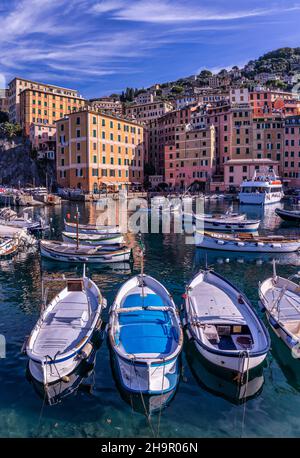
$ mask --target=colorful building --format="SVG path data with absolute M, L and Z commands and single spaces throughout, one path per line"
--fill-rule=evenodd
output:
M 176 132 L 175 145 L 165 145 L 165 181 L 171 188 L 178 189 L 183 189 L 196 182 L 201 184 L 203 191 L 209 190 L 211 178 L 215 172 L 215 130 L 214 126 L 210 126 L 197 129 L 189 129 L 184 125 L 177 125 Z
M 86 107 L 57 121 L 56 145 L 57 180 L 60 187 L 78 188 L 88 192 L 97 192 L 101 189 L 126 189 L 131 186 L 141 186 L 143 182 L 144 148 L 144 127 L 139 123 L 115 116 L 98 112 Z
M 173 104 L 169 102 L 165 101 L 156 101 L 151 103 L 139 104 L 131 104 L 125 108 L 125 115 L 130 118 L 135 119 L 141 122 L 149 123 L 151 120 L 156 119 L 162 116 L 168 112 L 173 110 Z
M 284 129 L 284 147 L 283 170 L 283 180 L 286 185 L 290 187 L 300 187 L 300 115 L 293 116 L 285 118 Z
M 20 123 L 21 121 L 20 95 L 24 90 L 29 89 L 33 91 L 37 91 L 51 95 L 51 94 L 64 97 L 71 99 L 79 99 L 83 101 L 79 94 L 77 90 L 65 88 L 53 85 L 37 82 L 22 78 L 17 77 L 9 82 L 8 87 L 8 101 L 9 117 L 9 121 L 15 123 L 15 122 Z M 28 127 L 30 126 L 31 122 L 29 122 Z M 59 119 L 59 115 L 56 119 Z
M 20 123 L 26 136 L 29 132 L 31 124 L 41 125 L 55 127 L 55 122 L 59 119 L 85 106 L 85 100 L 81 97 L 66 95 L 51 89 L 46 88 L 42 89 L 36 89 L 26 88 L 21 92 L 19 97 L 20 101 Z

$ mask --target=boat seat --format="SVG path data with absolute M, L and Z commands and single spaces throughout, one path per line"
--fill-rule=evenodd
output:
M 88 312 L 85 310 L 79 310 L 65 309 L 61 309 L 56 312 L 54 316 L 54 320 L 57 321 L 65 323 L 80 322 L 83 324 L 87 322 L 88 320 Z
M 123 304 L 122 303 L 122 308 L 141 307 L 149 307 L 149 306 L 153 307 L 158 306 L 156 307 L 161 307 L 165 306 L 161 297 L 155 294 L 147 294 L 142 297 L 142 295 L 137 293 L 134 293 L 127 296 L 126 297 Z

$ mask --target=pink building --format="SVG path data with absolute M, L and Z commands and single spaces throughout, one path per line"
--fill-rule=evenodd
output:
M 232 159 L 227 161 L 224 168 L 224 177 L 225 189 L 228 190 L 231 188 L 237 189 L 243 181 L 253 178 L 255 171 L 265 173 L 272 168 L 277 176 L 279 173 L 279 162 L 268 159 Z
M 191 130 L 184 125 L 178 125 L 176 128 L 176 140 L 175 145 L 165 145 L 165 181 L 171 187 L 177 189 L 185 189 L 192 184 L 196 182 L 202 187 L 203 191 L 208 191 L 212 175 L 215 173 L 215 130 L 214 126 Z
M 296 116 L 292 116 L 285 119 L 284 140 L 284 155 L 282 167 L 283 167 L 283 180 L 286 185 L 290 187 L 300 187 L 300 115 Z
M 37 150 L 39 158 L 47 157 L 50 159 L 55 159 L 56 139 L 56 127 L 36 124 L 32 123 L 30 127 L 29 137 L 33 149 Z

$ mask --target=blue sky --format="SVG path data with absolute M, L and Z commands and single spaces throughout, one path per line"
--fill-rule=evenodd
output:
M 27 78 L 78 89 L 85 97 L 95 97 L 121 91 L 125 86 L 146 87 L 156 82 L 163 82 L 194 74 L 205 68 L 215 71 L 224 68 L 230 68 L 234 65 L 240 66 L 266 52 L 283 46 L 300 46 L 300 1 L 274 0 L 263 1 L 257 0 L 126 0 L 0 0 L 0 71 L 8 81 L 15 76 L 22 76 Z

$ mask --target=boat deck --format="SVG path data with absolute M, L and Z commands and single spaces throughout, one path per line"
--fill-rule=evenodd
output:
M 191 307 L 191 312 L 194 319 L 203 321 L 207 320 L 217 322 L 238 322 L 242 324 L 245 323 L 244 318 L 236 306 L 232 298 L 223 290 L 212 284 L 206 282 L 202 282 L 194 287 L 190 295 Z
M 298 294 L 287 289 L 283 295 L 279 303 L 279 307 L 280 311 L 279 318 L 281 322 L 294 321 L 300 321 L 300 290 Z M 282 293 L 282 288 L 278 287 L 273 288 L 266 291 L 265 296 L 269 304 L 272 304 L 271 307 L 276 303 L 279 297 Z M 274 308 L 274 312 L 276 313 L 276 308 Z
M 119 340 L 122 345 L 125 352 L 131 354 L 150 356 L 166 355 L 170 353 L 174 339 L 177 335 L 177 332 L 172 324 L 170 313 L 159 310 L 148 310 L 144 308 L 142 310 L 123 312 L 119 314 L 120 330 Z M 127 296 L 121 305 L 123 309 L 135 307 L 162 307 L 166 305 L 163 302 L 161 297 L 155 294 L 145 286 L 144 291 L 144 296 L 141 295 L 141 287 L 136 287 L 131 294 Z
M 65 298 L 58 302 L 47 316 L 40 329 L 38 336 L 33 345 L 33 352 L 38 356 L 44 356 L 49 355 L 52 359 L 57 354 L 66 352 L 70 350 L 86 336 L 87 328 L 89 324 L 89 306 L 86 294 L 82 292 L 69 292 Z

